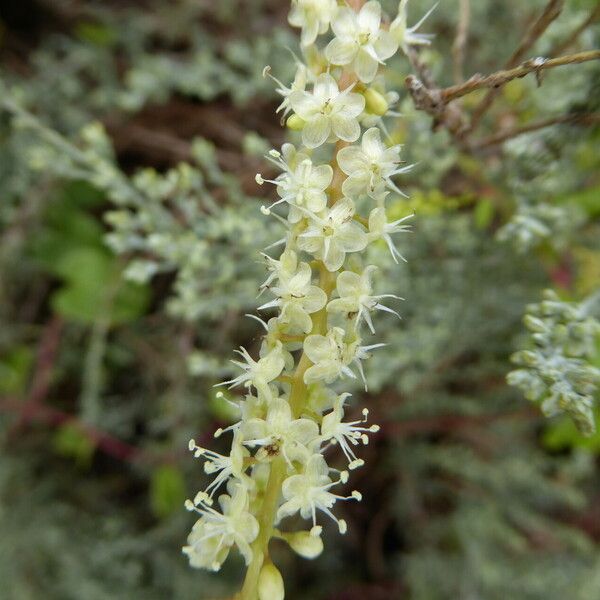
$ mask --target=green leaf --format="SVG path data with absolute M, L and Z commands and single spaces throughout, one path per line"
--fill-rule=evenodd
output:
M 475 224 L 478 229 L 486 229 L 491 223 L 494 217 L 495 210 L 494 205 L 489 199 L 481 199 L 476 205 L 474 212 L 474 218 Z
M 186 496 L 184 479 L 180 470 L 175 467 L 168 465 L 164 465 L 157 468 L 152 474 L 150 485 L 150 502 L 153 513 L 159 518 L 165 518 L 177 511 L 180 511 Z
M 9 394 L 21 395 L 25 390 L 30 370 L 33 360 L 33 352 L 28 346 L 18 346 L 11 349 L 9 353 L 0 360 L 0 393 Z
M 595 454 L 600 454 L 600 430 L 590 436 L 586 437 L 580 433 L 572 420 L 568 417 L 564 417 L 556 420 L 547 426 L 542 436 L 542 442 L 545 448 L 554 451 L 560 451 L 568 449 L 581 449 L 589 451 Z M 600 415 L 600 411 L 596 411 L 596 421 Z
M 79 247 L 64 253 L 54 267 L 54 272 L 65 280 L 66 285 L 53 294 L 51 302 L 54 310 L 66 318 L 80 323 L 92 323 L 101 318 L 107 318 L 111 324 L 120 324 L 134 320 L 145 312 L 149 299 L 149 288 L 144 285 L 123 281 L 122 272 L 116 259 L 108 255 L 104 250 L 87 247 Z
M 58 428 L 53 437 L 53 446 L 56 452 L 61 455 L 69 458 L 73 458 L 78 465 L 85 468 L 89 467 L 95 451 L 95 445 L 83 431 L 78 427 L 68 423 Z
M 81 40 L 98 46 L 112 46 L 115 42 L 117 38 L 115 31 L 104 25 L 99 23 L 85 22 L 81 22 L 75 28 L 75 33 Z
M 573 194 L 570 194 L 559 199 L 559 203 L 572 203 L 577 205 L 587 212 L 592 217 L 596 217 L 600 216 L 600 187 L 592 187 Z

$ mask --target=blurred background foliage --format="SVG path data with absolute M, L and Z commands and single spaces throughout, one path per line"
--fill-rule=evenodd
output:
M 210 599 L 230 596 L 241 576 L 241 561 L 231 559 L 219 577 L 191 570 L 179 552 L 191 523 L 182 503 L 205 475 L 186 450 L 189 437 L 208 441 L 214 428 L 231 418 L 211 386 L 229 373 L 231 350 L 239 344 L 256 349 L 260 326 L 243 315 L 255 310 L 262 271 L 257 252 L 278 238 L 281 230 L 258 212 L 266 191 L 254 185 L 255 171 L 270 172 L 262 153 L 286 139 L 274 113 L 278 101 L 271 82 L 260 74 L 266 63 L 284 83 L 292 76 L 296 36 L 286 25 L 287 3 L 274 0 L 160 0 L 131 1 L 23 0 L 0 7 L 0 445 L 0 596 L 1 600 Z M 405 144 L 406 159 L 418 165 L 402 182 L 411 199 L 396 202 L 397 217 L 415 211 L 414 232 L 401 241 L 408 262 L 397 268 L 383 248 L 374 248 L 386 290 L 403 296 L 402 321 L 379 319 L 378 336 L 390 345 L 368 363 L 369 394 L 353 389 L 383 429 L 366 450 L 367 465 L 356 474 L 365 501 L 345 507 L 348 536 L 326 535 L 326 551 L 316 562 L 306 562 L 282 550 L 276 559 L 289 576 L 289 598 L 335 600 L 407 598 L 417 600 L 484 599 L 595 600 L 600 597 L 600 433 L 584 438 L 566 415 L 547 420 L 506 380 L 512 352 L 533 347 L 521 318 L 549 287 L 565 302 L 582 302 L 600 288 L 600 126 L 576 122 L 544 128 L 470 151 L 414 107 L 402 81 L 413 70 L 406 58 L 393 61 L 388 88 L 399 90 L 401 118 L 386 121 L 392 139 Z M 509 83 L 482 122 L 478 139 L 538 120 L 600 111 L 600 64 L 592 62 L 548 72 L 538 90 L 534 76 Z M 499 70 L 545 1 L 473 1 L 464 69 L 466 74 Z M 596 0 L 567 0 L 564 10 L 535 45 L 532 56 L 599 47 Z M 442 0 L 428 23 L 436 41 L 419 56 L 440 86 L 452 84 L 451 58 L 459 0 Z M 410 2 L 411 23 L 430 6 L 427 0 Z M 465 96 L 460 107 L 468 113 L 484 94 Z M 598 338 L 588 367 L 600 368 Z M 573 40 L 570 34 L 589 18 L 589 25 Z

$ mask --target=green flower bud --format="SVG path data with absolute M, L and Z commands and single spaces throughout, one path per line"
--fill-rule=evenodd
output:
M 364 95 L 366 103 L 366 111 L 370 113 L 375 115 L 382 116 L 386 113 L 389 107 L 388 103 L 384 96 L 379 92 L 372 88 L 368 88 Z
M 323 549 L 323 542 L 320 536 L 311 535 L 310 531 L 302 531 L 288 534 L 284 534 L 286 540 L 292 549 L 299 555 L 307 559 L 314 559 L 322 553 Z
M 279 571 L 274 564 L 269 562 L 264 564 L 259 575 L 258 588 L 259 600 L 283 600 L 285 596 L 283 579 Z
M 304 128 L 305 122 L 302 118 L 295 114 L 293 114 L 287 119 L 286 125 L 290 130 L 295 131 L 300 131 Z

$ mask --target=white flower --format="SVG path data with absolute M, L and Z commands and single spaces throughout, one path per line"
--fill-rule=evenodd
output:
M 369 228 L 369 241 L 380 239 L 384 239 L 387 244 L 393 258 L 396 263 L 398 263 L 398 257 L 406 262 L 406 260 L 396 248 L 391 238 L 391 234 L 405 232 L 410 230 L 410 226 L 400 224 L 414 215 L 409 215 L 388 224 L 385 208 L 379 207 L 372 210 L 369 216 L 368 222 Z
M 291 330 L 299 329 L 307 334 L 312 328 L 312 322 L 310 315 L 324 307 L 327 301 L 327 294 L 319 287 L 311 284 L 312 274 L 310 266 L 306 263 L 300 263 L 298 270 L 290 276 L 280 276 L 278 285 L 271 286 L 271 290 L 278 298 L 259 307 L 259 310 L 275 307 L 281 307 L 280 321 L 289 326 Z
M 355 314 L 357 318 L 357 327 L 363 318 L 367 323 L 371 332 L 375 333 L 370 311 L 377 310 L 388 312 L 399 317 L 397 312 L 379 303 L 379 299 L 388 298 L 402 299 L 394 294 L 372 295 L 371 274 L 377 267 L 367 266 L 361 275 L 350 271 L 344 271 L 337 276 L 336 287 L 339 298 L 330 301 L 327 306 L 327 311 L 349 315 Z
M 292 0 L 292 7 L 288 17 L 289 23 L 293 26 L 301 28 L 301 41 L 302 45 L 307 46 L 315 42 L 317 35 L 326 33 L 337 6 L 336 0 Z
M 370 351 L 379 348 L 386 346 L 388 344 L 380 343 L 364 346 L 360 346 L 360 340 L 357 340 L 349 345 L 346 352 L 346 361 L 348 364 L 355 363 L 358 369 L 364 384 L 365 391 L 368 391 L 368 387 L 363 366 L 361 361 L 365 360 L 371 357 Z
M 258 520 L 248 511 L 249 504 L 248 493 L 244 485 L 237 485 L 231 497 L 224 494 L 219 497 L 222 514 L 215 510 L 206 502 L 208 496 L 203 492 L 199 493 L 193 502 L 187 500 L 186 509 L 199 513 L 201 517 L 194 525 L 188 539 L 188 545 L 182 548 L 183 552 L 188 556 L 191 566 L 198 568 L 204 568 L 217 571 L 227 557 L 231 548 L 235 543 L 243 556 L 247 565 L 251 562 L 253 553 L 250 545 L 257 537 L 259 530 Z
M 292 250 L 286 250 L 281 255 L 278 260 L 271 257 L 265 253 L 261 253 L 266 263 L 266 267 L 269 272 L 267 279 L 260 285 L 261 292 L 270 288 L 274 280 L 293 276 L 293 275 L 297 268 L 297 254 Z
M 290 104 L 295 113 L 305 122 L 302 131 L 302 141 L 309 148 L 315 148 L 327 141 L 331 134 L 344 141 L 353 142 L 360 136 L 360 127 L 357 118 L 363 111 L 365 106 L 365 98 L 359 94 L 351 93 L 351 87 L 340 92 L 336 81 L 329 73 L 323 73 L 317 79 L 312 92 L 301 91 L 293 92 L 289 97 Z
M 311 223 L 304 232 L 299 235 L 297 242 L 300 249 L 310 253 L 323 262 L 329 271 L 337 271 L 342 265 L 345 259 L 346 253 L 363 250 L 367 244 L 367 236 L 361 227 L 352 220 L 355 210 L 352 200 L 344 198 L 339 201 L 327 212 L 320 215 L 311 215 Z
M 260 394 L 262 394 L 269 400 L 272 396 L 272 391 L 268 384 L 279 376 L 285 365 L 285 361 L 283 355 L 281 342 L 278 342 L 276 347 L 271 350 L 257 361 L 252 358 L 245 348 L 241 347 L 235 351 L 244 358 L 245 362 L 234 360 L 231 361 L 242 369 L 243 373 L 231 380 L 216 385 L 229 385 L 230 388 L 243 384 L 247 387 L 254 386 Z
M 304 217 L 303 209 L 313 212 L 320 212 L 327 206 L 327 196 L 326 191 L 331 183 L 333 176 L 333 168 L 327 164 L 315 166 L 306 153 L 298 152 L 292 144 L 287 143 L 283 145 L 281 153 L 276 150 L 271 150 L 266 158 L 284 171 L 274 180 L 264 179 L 261 174 L 256 174 L 256 181 L 260 186 L 266 182 L 276 185 L 280 199 L 271 206 L 286 202 L 290 205 L 288 220 L 292 223 L 296 223 Z
M 422 34 L 416 32 L 419 28 L 430 15 L 437 6 L 437 3 L 429 10 L 419 22 L 412 27 L 407 28 L 407 8 L 408 0 L 400 0 L 397 18 L 390 24 L 390 33 L 405 53 L 408 53 L 408 47 L 412 45 L 430 45 L 433 34 Z
M 355 491 L 348 497 L 340 496 L 329 492 L 330 488 L 339 483 L 346 483 L 348 476 L 347 472 L 342 472 L 338 481 L 332 481 L 329 475 L 329 467 L 321 454 L 313 454 L 307 462 L 304 473 L 291 476 L 284 481 L 282 488 L 283 495 L 286 501 L 280 506 L 276 518 L 281 519 L 299 512 L 304 519 L 312 519 L 313 524 L 312 535 L 319 535 L 321 528 L 316 526 L 316 511 L 321 510 L 337 523 L 340 533 L 345 534 L 347 526 L 344 520 L 336 518 L 331 509 L 337 500 L 361 499 L 359 492 Z
M 345 195 L 352 198 L 356 198 L 362 194 L 367 194 L 376 199 L 387 187 L 404 196 L 403 192 L 392 182 L 391 177 L 409 171 L 413 165 L 399 167 L 401 162 L 399 157 L 401 146 L 397 145 L 388 148 L 381 140 L 381 134 L 378 128 L 372 127 L 363 134 L 360 146 L 351 146 L 341 149 L 337 155 L 337 161 L 341 169 L 348 177 L 343 184 L 342 190 Z
M 307 460 L 309 453 L 307 449 L 318 437 L 318 425 L 313 421 L 306 418 L 292 419 L 291 407 L 286 399 L 278 398 L 269 403 L 266 419 L 251 419 L 243 424 L 243 431 L 245 439 L 244 444 L 251 447 L 259 446 L 265 448 L 265 459 L 281 453 L 290 467 L 293 461 L 300 461 Z
M 251 487 L 252 483 L 245 474 L 243 466 L 244 458 L 249 456 L 249 452 L 243 446 L 241 442 L 241 437 L 236 430 L 232 444 L 231 452 L 229 456 L 225 456 L 213 451 L 197 446 L 194 440 L 190 440 L 189 447 L 190 451 L 193 451 L 196 458 L 202 457 L 207 459 L 204 465 L 204 472 L 208 474 L 218 474 L 204 492 L 209 494 L 210 499 L 222 483 L 226 482 L 230 477 L 234 477 L 243 482 Z M 207 499 L 205 503 L 210 503 Z
M 344 405 L 345 399 L 351 395 L 346 393 L 340 395 L 336 400 L 332 411 L 324 416 L 321 427 L 321 432 L 323 440 L 339 445 L 343 452 L 349 462 L 349 468 L 354 469 L 363 465 L 364 461 L 357 458 L 351 446 L 357 446 L 361 441 L 364 445 L 368 444 L 368 438 L 367 433 L 375 433 L 379 431 L 379 426 L 375 425 L 368 427 L 362 426 L 367 420 L 369 409 L 362 409 L 363 419 L 359 421 L 343 422 L 344 414 Z
M 311 73 L 305 65 L 297 61 L 297 70 L 292 84 L 288 87 L 270 73 L 270 67 L 266 66 L 263 70 L 263 76 L 269 76 L 279 87 L 274 90 L 284 98 L 276 110 L 276 113 L 283 111 L 282 116 L 282 125 L 291 108 L 289 102 L 289 97 L 293 92 L 300 91 L 304 91 L 309 80 Z
M 293 159 L 302 158 L 301 162 L 297 163 L 295 167 L 281 159 L 276 163 L 284 167 L 285 171 L 274 180 L 263 179 L 259 173 L 255 180 L 261 185 L 265 182 L 270 182 L 277 186 L 277 191 L 280 197 L 279 201 L 275 202 L 272 206 L 285 202 L 291 204 L 288 219 L 291 223 L 296 223 L 304 217 L 303 209 L 313 212 L 321 212 L 327 206 L 327 196 L 326 191 L 331 183 L 333 176 L 333 168 L 327 164 L 315 166 L 310 159 L 301 153 L 295 153 Z
M 344 341 L 344 330 L 338 327 L 334 327 L 329 330 L 326 336 L 315 334 L 307 336 L 304 342 L 304 351 L 313 364 L 304 372 L 304 383 L 309 384 L 321 380 L 329 384 L 343 374 L 352 378 L 356 377 L 348 366 L 347 351 L 347 346 Z
M 375 77 L 379 64 L 384 64 L 384 60 L 389 58 L 398 50 L 398 42 L 391 33 L 380 28 L 381 24 L 381 7 L 378 1 L 372 0 L 365 4 L 358 13 L 347 7 L 340 7 L 332 20 L 331 27 L 336 37 L 329 43 L 325 50 L 325 55 L 329 62 L 336 65 L 346 65 L 351 64 L 353 69 L 360 80 L 366 83 L 371 82 Z

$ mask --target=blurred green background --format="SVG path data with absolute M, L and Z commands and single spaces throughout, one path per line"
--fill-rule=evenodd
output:
M 287 2 L 276 0 L 106 0 L 23 0 L 0 7 L 0 600 L 213 599 L 231 597 L 242 577 L 242 559 L 233 556 L 217 575 L 191 570 L 180 550 L 193 520 L 182 504 L 206 480 L 200 464 L 186 449 L 191 436 L 223 451 L 227 440 L 212 440 L 212 431 L 232 418 L 211 387 L 231 373 L 230 352 L 240 344 L 256 351 L 261 326 L 244 316 L 260 304 L 255 292 L 263 278 L 257 252 L 279 237 L 278 227 L 258 211 L 270 190 L 255 186 L 254 173 L 270 173 L 263 152 L 287 139 L 274 111 L 279 101 L 271 81 L 261 76 L 265 64 L 285 83 L 293 76 L 297 34 L 286 26 Z M 369 394 L 353 388 L 356 406 L 368 405 L 381 431 L 364 451 L 366 465 L 354 477 L 365 501 L 342 507 L 350 530 L 344 538 L 327 530 L 323 555 L 312 563 L 275 548 L 290 599 L 533 600 L 600 599 L 600 433 L 584 439 L 566 416 L 548 420 L 505 380 L 512 353 L 531 343 L 521 320 L 528 304 L 541 301 L 543 289 L 553 288 L 564 301 L 582 301 L 600 287 L 600 65 L 597 61 L 549 71 L 538 89 L 534 76 L 507 84 L 473 136 L 480 141 L 497 132 L 564 115 L 587 116 L 474 150 L 462 148 L 442 126 L 433 132 L 431 118 L 415 109 L 402 83 L 413 67 L 401 56 L 390 62 L 388 88 L 399 90 L 401 117 L 385 121 L 391 136 L 417 166 L 400 184 L 411 196 L 393 205 L 398 217 L 415 210 L 414 231 L 399 241 L 408 263 L 395 266 L 384 247 L 372 249 L 384 291 L 402 296 L 402 321 L 377 317 L 378 340 L 390 344 L 367 364 Z M 466 75 L 500 69 L 546 2 L 539 0 L 472 0 L 464 67 Z M 598 2 L 567 0 L 564 8 L 527 57 L 599 48 Z M 459 0 L 443 0 L 423 29 L 437 36 L 419 56 L 439 85 L 452 85 L 452 49 L 459 17 Z M 429 0 L 412 0 L 409 24 L 430 8 Z M 465 96 L 460 108 L 468 114 L 482 97 L 481 93 Z M 600 368 L 599 345 L 591 363 Z M 382 2 L 394 15 L 397 3 Z

